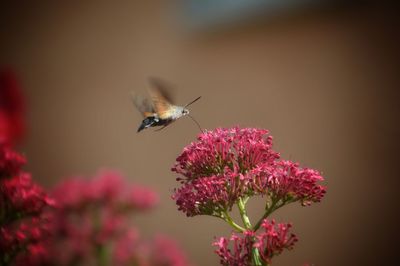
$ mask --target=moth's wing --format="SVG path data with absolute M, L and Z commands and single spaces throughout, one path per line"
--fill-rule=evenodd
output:
M 149 78 L 149 81 L 151 86 L 149 90 L 149 92 L 153 105 L 155 113 L 156 112 L 160 119 L 167 119 L 171 117 L 171 114 L 175 106 L 172 104 L 172 100 L 171 96 L 169 92 L 170 90 L 166 84 L 161 80 L 157 78 Z
M 145 98 L 132 91 L 131 94 L 131 98 L 134 105 L 140 113 L 141 113 L 143 117 L 147 117 L 152 115 L 154 112 L 153 106 L 151 104 L 148 99 Z

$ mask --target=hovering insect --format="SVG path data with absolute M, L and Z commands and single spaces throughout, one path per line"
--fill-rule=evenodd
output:
M 132 93 L 132 99 L 135 106 L 137 108 L 144 118 L 137 131 L 138 132 L 150 127 L 154 127 L 161 126 L 158 130 L 162 130 L 173 122 L 182 117 L 187 115 L 195 122 L 202 132 L 202 129 L 198 123 L 193 117 L 189 115 L 189 110 L 186 108 L 201 98 L 201 96 L 192 101 L 184 106 L 180 106 L 172 104 L 172 100 L 166 85 L 160 79 L 156 78 L 149 78 L 150 86 L 149 93 L 151 100 L 151 104 L 148 99 L 142 97 L 133 92 Z

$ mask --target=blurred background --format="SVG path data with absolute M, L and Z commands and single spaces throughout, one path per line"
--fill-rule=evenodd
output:
M 181 119 L 161 132 L 146 131 L 136 134 L 141 117 L 131 103 L 129 93 L 132 89 L 146 96 L 148 76 L 158 76 L 173 84 L 177 104 L 183 105 L 198 96 L 203 98 L 191 107 L 191 114 L 207 129 L 235 126 L 268 128 L 274 137 L 275 149 L 282 153 L 283 158 L 298 161 L 303 165 L 321 170 L 326 179 L 328 192 L 322 203 L 305 208 L 295 205 L 279 210 L 274 217 L 281 221 L 291 221 L 300 240 L 293 251 L 285 252 L 274 260 L 275 265 L 301 265 L 306 262 L 322 265 L 390 265 L 397 252 L 392 240 L 396 240 L 398 189 L 399 111 L 399 35 L 395 8 L 386 2 L 340 1 L 167 1 L 83 1 L 53 2 L 3 1 L 0 5 L 0 65 L 12 68 L 19 76 L 28 102 L 29 136 L 19 150 L 26 154 L 29 161 L 28 167 L 36 181 L 49 188 L 64 178 L 75 175 L 93 175 L 100 167 L 119 169 L 134 182 L 154 187 L 161 196 L 161 205 L 152 214 L 138 218 L 137 222 L 145 233 L 164 232 L 177 238 L 195 265 L 218 265 L 211 243 L 215 236 L 229 235 L 230 230 L 222 221 L 209 217 L 188 218 L 178 210 L 170 196 L 177 183 L 170 168 L 183 147 L 194 140 L 199 130 L 189 118 Z M 253 219 L 260 216 L 261 200 L 251 202 Z

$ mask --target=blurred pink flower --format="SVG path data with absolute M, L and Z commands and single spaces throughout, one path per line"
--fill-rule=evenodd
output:
M 46 206 L 53 206 L 55 203 L 53 199 L 49 197 L 41 187 L 36 184 L 32 182 L 30 174 L 26 173 L 21 173 L 21 174 L 10 179 L 5 179 L 1 182 L 0 186 L 1 194 L 3 199 L 0 203 L 0 207 L 4 210 L 15 212 L 16 218 L 21 218 L 29 215 L 33 215 L 40 214 Z
M 21 167 L 26 163 L 26 158 L 5 145 L 0 144 L 0 179 L 3 178 L 10 178 L 16 175 L 20 172 Z
M 25 132 L 25 102 L 22 96 L 20 86 L 14 72 L 10 70 L 4 69 L 0 71 L 0 143 L 4 143 L 13 145 L 17 142 L 24 136 Z
M 152 253 L 150 257 L 151 265 L 157 265 L 182 266 L 186 266 L 190 265 L 184 253 L 181 248 L 176 241 L 164 235 L 157 235 L 154 239 L 151 244 Z
M 53 189 L 53 195 L 62 208 L 66 209 L 71 208 L 76 210 L 88 207 L 94 205 L 104 204 L 113 208 L 120 211 L 127 209 L 133 209 L 144 210 L 153 208 L 158 203 L 158 197 L 156 193 L 150 189 L 141 186 L 129 184 L 121 174 L 115 171 L 100 171 L 93 179 L 77 178 L 70 178 L 62 182 Z
M 148 188 L 130 184 L 119 172 L 107 170 L 109 171 L 101 171 L 91 179 L 77 178 L 69 178 L 55 187 L 52 194 L 58 203 L 58 207 L 55 211 L 54 233 L 51 245 L 56 248 L 50 253 L 54 256 L 48 258 L 49 262 L 59 265 L 68 265 L 73 262 L 77 264 L 87 264 L 98 257 L 102 249 L 107 249 L 115 242 L 113 254 L 117 254 L 120 258 L 115 259 L 115 263 L 121 264 L 127 257 L 131 258 L 132 252 L 136 252 L 134 246 L 137 232 L 130 224 L 130 218 L 139 212 L 152 209 L 158 201 L 158 196 L 154 191 Z M 63 255 L 62 260 L 58 262 L 58 254 L 62 249 Z M 131 246 L 125 246 L 130 242 Z
M 164 235 L 157 235 L 150 241 L 145 241 L 141 240 L 137 232 L 138 231 L 129 231 L 127 235 L 122 236 L 116 244 L 116 247 L 114 251 L 114 265 L 123 266 L 133 265 L 144 266 L 189 266 L 190 264 L 181 248 L 174 240 Z

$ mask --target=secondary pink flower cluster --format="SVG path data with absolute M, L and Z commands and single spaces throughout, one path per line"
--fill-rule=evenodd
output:
M 164 235 L 158 235 L 149 241 L 141 241 L 138 232 L 132 230 L 123 237 L 119 239 L 116 245 L 114 253 L 114 265 L 124 266 L 135 265 L 141 266 L 160 265 L 186 266 L 190 265 L 185 255 L 176 241 Z
M 298 164 L 288 161 L 279 161 L 279 154 L 272 149 L 272 138 L 266 130 L 251 128 L 241 128 L 235 127 L 226 129 L 221 128 L 211 131 L 207 131 L 199 135 L 198 140 L 185 147 L 182 153 L 177 159 L 171 170 L 181 175 L 177 178 L 182 184 L 173 195 L 179 210 L 183 211 L 187 216 L 204 215 L 220 216 L 222 212 L 229 211 L 238 199 L 242 197 L 257 195 L 267 195 L 274 199 L 287 202 L 300 201 L 305 205 L 314 202 L 319 202 L 325 193 L 325 187 L 316 183 L 324 178 L 314 169 L 300 168 Z
M 54 188 L 52 194 L 59 204 L 61 209 L 66 210 L 70 209 L 75 210 L 79 210 L 94 206 L 101 207 L 105 206 L 116 212 L 119 212 L 127 210 L 143 210 L 150 209 L 156 205 L 158 201 L 158 196 L 153 190 L 137 185 L 133 185 L 127 182 L 121 174 L 115 171 L 101 171 L 94 177 L 90 179 L 76 177 L 78 178 L 69 178 Z
M 295 235 L 289 232 L 291 224 L 280 223 L 276 224 L 274 220 L 270 221 L 265 219 L 262 224 L 263 232 L 257 234 L 257 233 L 251 231 L 247 231 L 240 235 L 233 233 L 229 239 L 222 237 L 212 244 L 217 247 L 216 253 L 219 255 L 221 264 L 224 265 L 229 265 L 244 266 L 251 265 L 252 251 L 253 247 L 257 249 L 263 263 L 270 263 L 273 256 L 281 253 L 285 249 L 292 249 L 297 239 Z
M 78 178 L 70 178 L 60 184 L 54 189 L 52 194 L 58 204 L 58 208 L 54 212 L 54 219 L 52 231 L 53 235 L 48 244 L 49 256 L 43 260 L 48 264 L 57 265 L 71 265 L 71 263 L 82 265 L 89 264 L 100 256 L 99 252 L 109 249 L 112 243 L 116 243 L 128 233 L 133 230 L 130 224 L 130 219 L 133 214 L 153 208 L 158 200 L 157 194 L 150 189 L 128 183 L 121 174 L 114 171 L 102 171 L 92 179 Z M 105 258 L 103 263 L 108 264 L 111 258 Z

